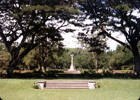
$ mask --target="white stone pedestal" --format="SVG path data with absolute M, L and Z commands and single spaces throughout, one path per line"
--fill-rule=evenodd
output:
M 39 89 L 44 89 L 44 82 L 38 82 Z
M 95 89 L 95 83 L 94 82 L 90 82 L 89 80 L 88 85 L 89 89 Z

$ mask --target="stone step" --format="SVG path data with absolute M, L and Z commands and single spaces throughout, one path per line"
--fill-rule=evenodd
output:
M 48 81 L 45 83 L 52 84 L 84 84 L 89 83 L 87 81 L 81 82 L 83 81 L 71 82 L 65 82 L 61 81 L 57 82 L 59 81 L 53 82 L 48 82 Z
M 78 86 L 74 87 L 46 87 L 46 89 L 88 89 L 89 87 L 88 86 L 84 87 L 83 86 L 77 87 Z
M 88 85 L 48 85 L 45 87 L 88 87 Z
M 38 82 L 38 84 L 42 84 L 41 88 L 42 87 L 43 89 L 43 87 L 47 89 L 88 89 L 89 88 L 89 84 L 90 86 L 92 85 L 88 83 L 90 82 L 88 81 L 46 81 L 44 82 Z M 95 83 L 93 80 L 92 83 Z

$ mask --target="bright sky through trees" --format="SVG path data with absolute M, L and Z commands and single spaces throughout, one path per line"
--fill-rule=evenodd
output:
M 63 42 L 65 46 L 66 47 L 70 48 L 74 48 L 81 47 L 80 42 L 79 43 L 77 39 L 76 38 L 76 37 L 79 31 L 83 30 L 79 28 L 77 28 L 77 29 L 73 26 L 69 26 L 73 28 L 74 27 L 74 29 L 78 30 L 72 33 L 65 33 L 61 35 L 64 37 L 64 41 Z M 116 42 L 113 40 L 109 39 L 108 38 L 107 43 L 110 48 L 110 50 L 115 50 L 117 46 L 118 45 L 120 44 Z M 126 41 L 125 37 L 118 32 L 114 32 L 113 36 L 120 39 L 121 41 L 126 42 Z M 140 12 L 137 11 L 139 10 L 134 10 L 133 15 L 138 16 L 136 17 L 140 17 Z M 89 25 L 90 21 L 89 20 L 84 23 L 88 23 Z
M 63 44 L 64 42 L 65 47 L 72 48 L 74 48 L 81 47 L 80 43 L 76 38 L 76 33 L 70 33 L 66 34 L 67 33 L 63 34 L 64 39 Z M 117 45 L 120 45 L 118 43 L 110 39 L 108 39 L 107 43 L 110 48 L 110 50 L 115 50 Z M 121 38 L 122 41 L 125 41 L 125 38 L 122 36 L 119 35 L 115 37 Z

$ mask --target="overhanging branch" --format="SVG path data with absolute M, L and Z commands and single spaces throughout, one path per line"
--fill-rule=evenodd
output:
M 127 44 L 117 39 L 112 36 L 106 31 L 102 28 L 101 30 L 103 31 L 99 34 L 103 34 L 115 41 L 124 46 L 128 48 L 129 49 L 131 49 L 131 47 Z

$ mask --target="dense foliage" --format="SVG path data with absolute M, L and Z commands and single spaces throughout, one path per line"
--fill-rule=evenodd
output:
M 107 36 L 108 37 L 112 39 L 129 49 L 132 53 L 134 57 L 135 71 L 138 74 L 140 74 L 140 56 L 138 47 L 138 43 L 140 40 L 140 18 L 134 14 L 134 12 L 139 13 L 140 1 L 138 0 L 131 0 L 133 1 L 127 0 L 79 0 L 80 8 L 83 12 L 86 18 L 85 19 L 89 18 L 92 22 L 91 27 L 92 25 L 92 31 L 100 31 L 99 35 Z M 113 37 L 113 35 L 112 35 L 114 32 L 118 32 L 124 36 L 125 36 L 126 40 L 126 42 L 121 41 L 120 39 Z
M 50 46 L 48 50 L 46 47 L 43 47 L 42 49 L 41 45 L 40 45 L 27 54 L 23 60 L 23 62 L 15 69 L 22 70 L 29 70 L 38 71 L 45 74 L 47 70 L 52 70 L 50 69 L 57 70 L 67 70 L 70 66 L 71 61 L 70 54 L 73 53 L 74 55 L 74 65 L 75 67 L 83 72 L 86 71 L 92 72 L 92 73 L 96 71 L 95 60 L 94 62 L 95 58 L 93 56 L 92 52 L 90 52 L 86 49 L 76 48 L 71 48 L 59 49 L 55 47 L 55 45 L 51 47 Z M 98 56 L 98 71 L 100 70 L 104 71 L 121 70 L 133 70 L 134 68 L 133 60 L 133 56 L 130 50 L 122 46 L 118 46 L 116 50 L 112 51 L 104 52 L 99 55 Z M 0 58 L 1 56 L 0 63 L 0 67 L 1 71 L 0 72 L 2 72 L 2 70 L 6 69 L 10 60 L 10 55 L 4 48 L 0 50 Z M 40 48 L 41 46 L 41 50 L 40 52 Z M 43 55 L 40 54 L 43 53 Z M 54 71 L 53 74 L 55 74 Z
M 46 62 L 43 66 L 45 66 L 45 69 L 62 69 L 67 70 L 70 66 L 71 61 L 70 54 L 73 53 L 74 53 L 74 66 L 78 69 L 95 70 L 96 68 L 95 63 L 95 59 L 92 52 L 88 52 L 88 50 L 87 49 L 75 48 L 69 48 L 65 49 L 64 49 L 60 52 L 63 52 L 59 55 L 58 56 L 58 51 L 48 51 L 50 52 L 48 58 Z M 129 49 L 122 47 L 124 46 L 118 46 L 116 50 L 115 51 L 111 51 L 105 52 L 99 55 L 98 56 L 98 69 L 109 70 L 132 70 L 134 66 L 133 63 L 133 56 Z M 37 63 L 41 63 L 41 57 L 38 53 L 37 49 L 35 49 L 25 57 L 24 61 L 25 65 L 24 68 L 27 69 L 40 69 L 39 64 Z
M 44 41 L 48 42 L 46 43 L 49 46 L 48 41 L 52 43 L 62 41 L 63 39 L 60 33 L 65 31 L 65 29 L 61 29 L 62 27 L 67 26 L 67 22 L 72 18 L 75 13 L 77 13 L 72 6 L 71 6 L 62 0 L 53 0 L 53 3 L 52 0 L 39 0 L 35 1 L 31 0 L 3 0 L 1 1 L 0 2 L 0 38 L 4 44 L 11 57 L 7 71 L 10 74 L 18 65 L 22 63 L 23 58 L 32 50 L 42 43 Z

